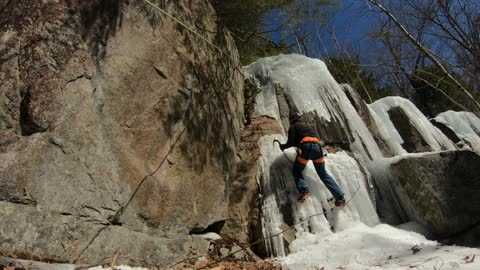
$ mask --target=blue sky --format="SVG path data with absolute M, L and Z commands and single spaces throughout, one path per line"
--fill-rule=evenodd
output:
M 372 18 L 372 14 L 365 11 L 365 2 L 360 0 L 346 0 L 341 2 L 337 8 L 328 9 L 324 17 L 328 23 L 327 25 L 320 28 L 320 35 L 324 44 L 315 37 L 314 39 L 317 46 L 321 48 L 326 47 L 329 54 L 336 53 L 335 44 L 331 37 L 331 33 L 334 32 L 340 45 L 343 46 L 348 46 L 348 44 L 353 44 L 366 53 L 369 51 L 368 44 L 371 44 L 366 36 L 371 27 L 374 25 L 374 18 Z M 319 28 L 318 24 L 314 22 L 307 22 L 305 26 L 311 31 L 314 32 Z M 274 22 L 278 14 L 274 12 L 267 20 L 268 23 Z M 309 53 L 314 57 L 318 57 L 319 55 L 313 51 Z M 279 34 L 273 36 L 277 41 L 280 37 Z M 272 27 L 278 26 L 278 24 Z

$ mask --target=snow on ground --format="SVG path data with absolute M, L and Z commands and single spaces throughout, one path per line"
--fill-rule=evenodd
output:
M 455 269 L 476 270 L 480 269 L 480 260 L 468 264 L 465 258 L 480 254 L 479 249 L 450 246 L 440 246 L 434 241 L 430 241 L 418 233 L 403 230 L 384 224 L 371 227 L 358 222 L 349 224 L 344 230 L 333 234 L 320 236 L 309 233 L 297 234 L 297 239 L 293 241 L 290 247 L 292 253 L 286 257 L 277 259 L 285 269 L 296 270 L 316 269 L 329 270 L 340 269 L 351 270 L 366 270 L 388 269 L 395 270 L 416 269 L 451 270 Z M 412 248 L 417 246 L 421 249 L 414 254 Z

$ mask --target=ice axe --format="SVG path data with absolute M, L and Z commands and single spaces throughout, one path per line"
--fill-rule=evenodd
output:
M 285 157 L 289 162 L 293 164 L 293 161 L 291 161 L 283 150 L 282 151 Z M 275 146 L 275 142 L 276 142 L 280 145 L 278 146 L 282 145 L 279 140 L 275 139 L 273 141 L 273 147 Z
M 277 142 L 279 145 L 280 147 L 281 144 L 279 140 L 275 139 L 273 141 L 273 146 L 275 146 L 275 142 Z
M 273 147 L 275 147 L 275 143 L 276 141 L 279 145 L 281 151 L 284 152 L 284 149 L 282 149 L 282 144 L 279 140 L 275 139 L 273 141 Z

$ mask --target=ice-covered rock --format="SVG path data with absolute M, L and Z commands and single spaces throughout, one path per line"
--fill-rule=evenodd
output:
M 437 208 L 429 212 L 421 207 L 422 199 L 431 202 L 440 201 L 436 206 L 449 201 L 448 197 L 435 196 L 448 191 L 436 181 L 448 183 L 449 173 L 457 174 L 456 182 L 463 183 L 458 177 L 462 177 L 461 162 L 454 163 L 449 154 L 455 155 L 457 148 L 451 140 L 436 127 L 408 100 L 398 97 L 388 97 L 366 106 L 356 98 L 354 90 L 337 84 L 321 61 L 298 55 L 282 55 L 259 60 L 246 68 L 247 75 L 257 84 L 259 91 L 256 102 L 256 113 L 274 118 L 285 127 L 285 101 L 290 111 L 298 111 L 304 113 L 304 121 L 314 125 L 318 134 L 328 143 L 335 143 L 352 152 L 341 151 L 327 155 L 327 169 L 351 200 L 345 209 L 331 211 L 327 200 L 331 196 L 318 177 L 310 162 L 303 173 L 311 189 L 311 197 L 302 204 L 296 202 L 297 193 L 291 170 L 296 154 L 293 149 L 288 149 L 283 153 L 273 143 L 274 138 L 285 142 L 285 132 L 263 137 L 259 142 L 261 153 L 259 161 L 259 185 L 261 189 L 263 234 L 268 255 L 277 256 L 287 269 L 331 268 L 366 269 L 401 269 L 417 265 L 420 259 L 430 262 L 432 257 L 442 257 L 454 268 L 466 264 L 461 254 L 476 251 L 472 249 L 458 249 L 449 256 L 444 256 L 441 250 L 437 252 L 437 243 L 413 232 L 412 227 L 429 235 L 432 224 L 424 221 L 440 217 L 439 213 L 446 211 L 453 217 L 456 228 L 460 228 L 455 219 L 457 214 L 471 225 L 475 218 L 467 219 L 460 210 L 455 214 L 450 206 Z M 447 156 L 450 161 L 439 170 L 429 175 L 436 168 L 427 165 L 401 169 L 396 164 L 408 163 L 414 166 L 414 160 L 425 160 L 429 154 L 440 157 Z M 413 220 L 421 221 L 425 226 L 404 225 L 407 231 L 384 225 L 377 225 L 379 221 L 373 202 L 380 206 L 381 219 L 397 224 Z M 370 175 L 375 178 L 378 198 L 372 199 Z M 465 169 L 474 172 L 476 160 L 464 163 Z M 470 264 L 466 269 L 477 269 Z M 434 224 L 447 227 L 452 224 Z M 423 192 L 419 196 L 414 192 Z M 384 146 L 379 148 L 377 142 Z
M 406 99 L 399 97 L 387 97 L 376 101 L 369 105 L 370 111 L 380 135 L 390 149 L 395 155 L 399 155 L 409 153 L 426 152 L 444 150 L 451 150 L 456 149 L 455 145 L 438 129 L 427 119 L 413 103 Z
M 447 128 L 454 133 L 455 136 L 454 140 L 461 140 L 476 153 L 480 154 L 480 120 L 474 113 L 468 112 L 462 112 L 448 111 L 438 115 L 438 116 L 434 118 L 435 122 L 443 124 Z
M 282 85 L 284 93 L 289 104 L 290 109 L 304 113 L 311 119 L 315 119 L 320 135 L 326 142 L 345 142 L 351 151 L 368 159 L 375 159 L 383 156 L 373 137 L 341 87 L 330 74 L 326 66 L 322 61 L 294 54 L 292 55 L 282 55 L 260 59 L 245 68 L 246 74 L 254 79 L 260 91 L 257 96 L 255 111 L 260 115 L 267 115 L 281 121 L 280 112 L 275 87 L 276 83 Z
M 340 85 L 336 83 L 323 62 L 300 55 L 281 55 L 262 59 L 247 67 L 246 72 L 256 83 L 260 90 L 256 102 L 256 114 L 271 116 L 287 128 L 284 122 L 286 101 L 289 110 L 303 112 L 304 120 L 314 124 L 321 138 L 330 143 L 341 143 L 360 157 L 367 160 L 381 157 L 382 154 L 370 133 Z M 348 197 L 352 198 L 351 205 L 343 213 L 331 212 L 327 200 L 332 196 L 320 181 L 311 163 L 305 169 L 304 174 L 311 188 L 312 197 L 304 204 L 299 206 L 296 200 L 296 188 L 291 171 L 295 153 L 291 148 L 283 154 L 273 143 L 274 138 L 284 141 L 283 134 L 272 137 L 266 137 L 259 142 L 262 155 L 259 162 L 262 169 L 260 177 L 263 197 L 263 220 L 264 236 L 277 234 L 307 217 L 326 211 L 326 215 L 322 214 L 311 218 L 308 222 L 295 226 L 296 231 L 314 232 L 320 234 L 330 234 L 332 228 L 351 221 L 358 220 L 370 225 L 378 224 L 378 219 L 371 198 L 371 185 L 369 175 L 364 167 L 358 163 L 356 159 L 343 152 L 329 155 L 327 168 L 336 179 Z M 287 230 L 283 234 L 266 241 L 267 249 L 271 255 L 282 256 L 288 254 L 288 244 L 291 240 L 291 231 Z

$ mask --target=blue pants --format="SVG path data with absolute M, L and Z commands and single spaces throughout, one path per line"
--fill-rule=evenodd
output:
M 327 172 L 325 166 L 325 162 L 323 156 L 323 152 L 320 145 L 317 143 L 309 142 L 301 145 L 300 148 L 301 152 L 297 157 L 293 165 L 293 174 L 295 178 L 297 188 L 301 192 L 303 189 L 308 188 L 308 184 L 303 178 L 302 172 L 307 164 L 308 160 L 312 160 L 317 173 L 329 191 L 331 192 L 335 199 L 339 199 L 344 195 L 340 188 L 335 181 Z

